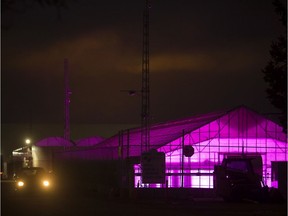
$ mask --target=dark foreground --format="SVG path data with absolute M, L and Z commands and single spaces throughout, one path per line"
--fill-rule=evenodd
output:
M 8 188 L 6 184 L 2 184 L 1 189 L 1 216 L 25 215 L 49 216 L 84 216 L 88 215 L 107 216 L 113 215 L 118 216 L 149 216 L 153 215 L 162 216 L 179 216 L 183 215 L 200 216 L 213 216 L 211 215 L 232 216 L 244 215 L 251 216 L 287 216 L 287 203 L 260 203 L 249 201 L 245 201 L 234 203 L 229 203 L 225 202 L 220 199 L 198 199 L 196 198 L 187 200 L 171 199 L 162 200 L 152 199 L 154 200 L 136 198 L 132 199 L 116 197 L 100 196 L 96 193 L 87 191 L 85 192 L 75 192 L 64 191 L 52 194 L 27 194 L 20 196 L 14 193 Z

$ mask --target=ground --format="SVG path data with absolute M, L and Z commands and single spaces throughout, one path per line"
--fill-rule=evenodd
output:
M 200 199 L 194 198 L 182 200 L 176 199 L 171 200 L 167 199 L 132 199 L 108 196 L 103 197 L 93 192 L 64 192 L 47 195 L 39 194 L 29 194 L 21 196 L 11 190 L 11 184 L 2 182 L 1 187 L 1 216 L 27 215 L 31 216 L 35 215 L 40 216 L 84 216 L 89 215 L 106 216 L 110 215 L 125 216 L 153 216 L 166 214 L 164 216 L 183 216 L 187 215 L 200 216 L 209 216 L 213 215 L 230 216 L 246 215 L 249 216 L 283 216 L 287 215 L 287 203 L 259 203 L 246 200 L 241 202 L 229 203 L 225 202 L 221 199 L 217 198 L 211 199 Z

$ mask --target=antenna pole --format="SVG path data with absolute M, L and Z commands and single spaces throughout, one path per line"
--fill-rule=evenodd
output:
M 64 139 L 68 140 L 72 139 L 70 137 L 70 96 L 72 92 L 71 92 L 69 84 L 69 73 L 68 60 L 66 59 L 64 59 L 64 88 L 65 86 L 64 93 L 64 117 L 65 115 L 64 124 Z
M 143 43 L 142 64 L 142 106 L 141 115 L 142 119 L 141 126 L 141 154 L 143 151 L 147 151 L 149 150 L 150 140 L 150 130 L 149 126 L 150 112 L 150 96 L 149 75 L 149 14 L 150 4 L 149 0 L 146 0 L 145 4 L 145 8 L 143 16 Z

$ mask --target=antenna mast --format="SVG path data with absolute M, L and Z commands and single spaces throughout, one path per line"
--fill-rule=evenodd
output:
M 147 151 L 149 150 L 150 140 L 150 130 L 149 126 L 150 112 L 150 96 L 149 75 L 149 10 L 151 7 L 150 2 L 151 1 L 147 0 L 145 2 L 145 8 L 143 16 L 143 43 L 142 64 L 142 106 L 141 115 L 142 119 L 141 126 L 141 154 L 143 151 Z
M 71 92 L 69 84 L 69 73 L 68 60 L 66 59 L 64 59 L 64 87 L 65 85 L 64 94 L 64 113 L 65 117 L 64 124 L 64 139 L 69 140 L 70 140 L 70 96 L 72 92 Z

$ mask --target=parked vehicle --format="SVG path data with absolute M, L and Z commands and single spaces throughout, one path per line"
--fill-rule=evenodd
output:
M 262 180 L 262 160 L 261 156 L 247 156 L 232 156 L 224 158 L 221 165 L 216 165 L 214 169 L 214 186 L 217 195 L 228 201 L 235 200 L 248 199 L 260 201 L 268 197 L 268 187 L 264 185 L 264 183 Z
M 53 179 L 51 175 L 44 170 L 44 168 L 40 167 L 30 167 L 28 168 L 22 168 L 14 175 L 15 187 L 15 191 L 20 192 L 47 192 L 52 190 L 54 186 L 52 181 Z

